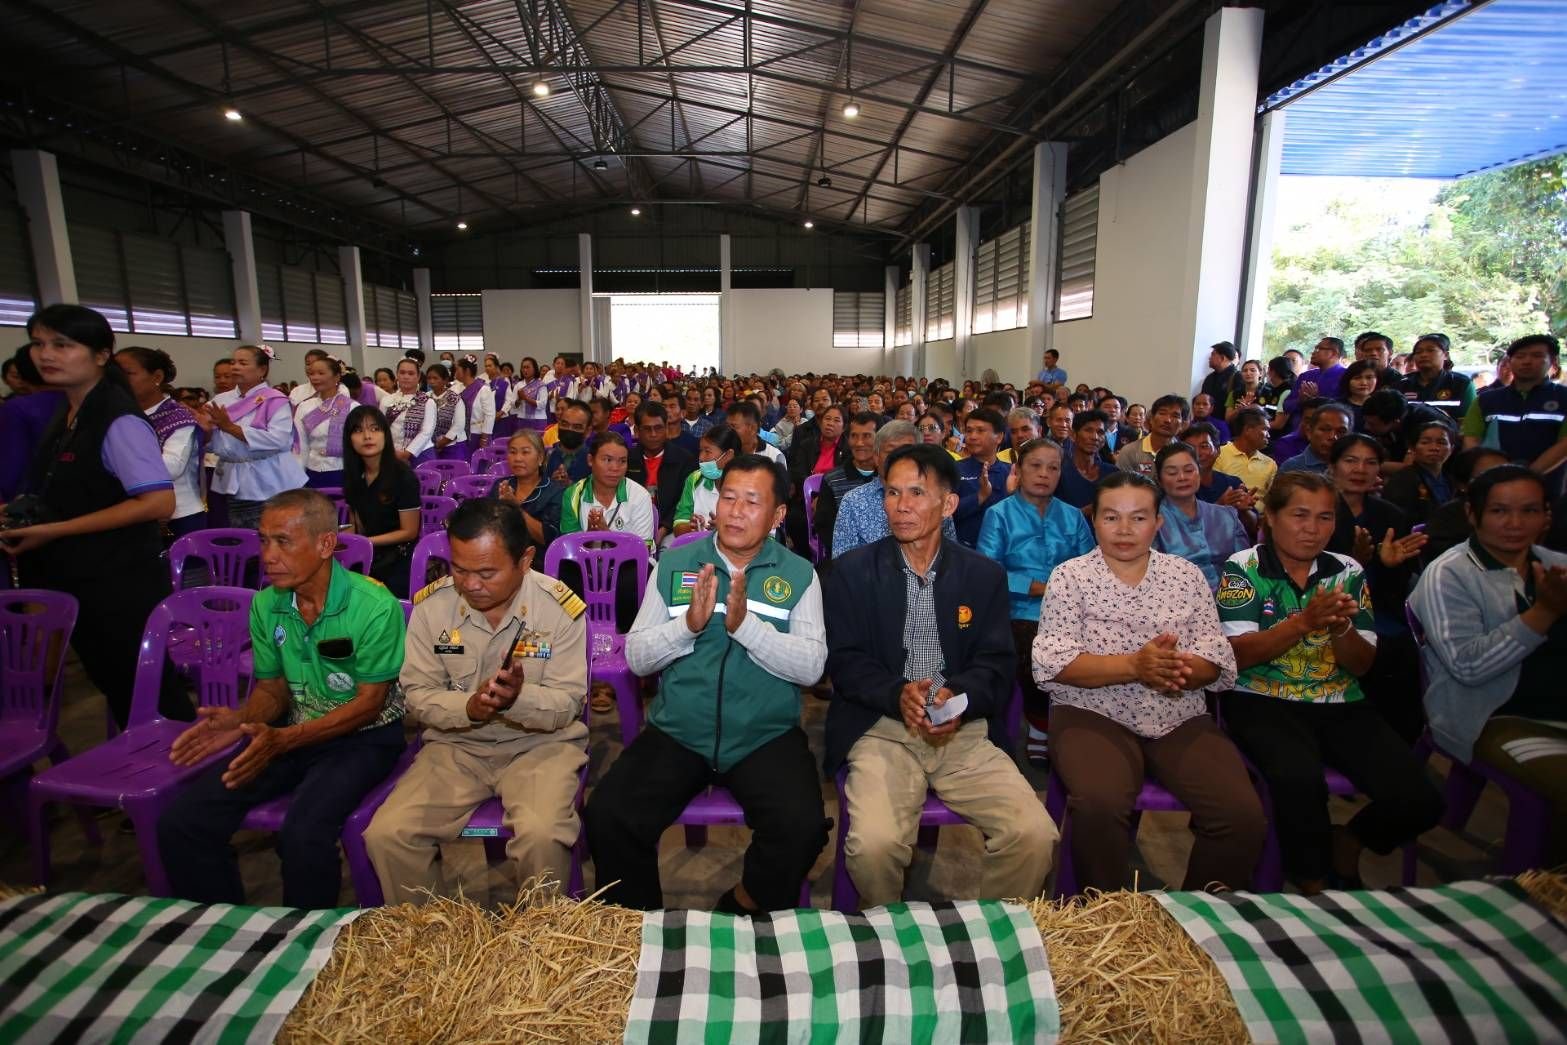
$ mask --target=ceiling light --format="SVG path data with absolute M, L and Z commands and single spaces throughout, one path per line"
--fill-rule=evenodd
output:
M 599 158 L 594 161 L 592 166 L 594 170 L 600 172 L 607 171 L 608 167 L 607 161 L 602 158 Z
M 814 223 L 811 219 L 806 219 L 803 223 L 803 227 L 807 229 L 814 229 Z
M 225 108 L 223 114 L 226 119 L 233 122 L 238 122 L 243 120 L 243 114 L 236 108 L 231 106 Z
M 821 188 L 830 188 L 832 184 L 831 178 L 824 174 L 816 180 L 816 185 Z
M 466 230 L 468 227 L 467 221 L 459 220 L 456 224 L 456 228 L 461 231 L 462 230 Z
M 639 207 L 634 206 L 630 209 L 630 213 L 632 217 L 640 216 L 642 212 Z
M 533 94 L 537 97 L 541 98 L 548 97 L 551 89 L 548 83 L 543 80 L 536 81 L 532 88 Z
M 843 106 L 842 115 L 847 119 L 856 119 L 860 113 L 860 108 L 855 102 L 851 101 Z

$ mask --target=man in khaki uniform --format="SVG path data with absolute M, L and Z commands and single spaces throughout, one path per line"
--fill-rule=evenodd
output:
M 388 903 L 421 902 L 425 890 L 445 894 L 439 845 L 457 839 L 477 806 L 495 795 L 503 801 L 505 826 L 513 832 L 505 853 L 517 866 L 520 880 L 546 874 L 558 883 L 566 882 L 580 823 L 574 800 L 589 735 L 581 715 L 588 683 L 585 605 L 565 584 L 531 570 L 535 551 L 518 508 L 495 499 L 465 500 L 449 519 L 452 574 L 416 593 L 400 680 L 409 714 L 425 725 L 423 748 L 375 816 L 364 837 Z

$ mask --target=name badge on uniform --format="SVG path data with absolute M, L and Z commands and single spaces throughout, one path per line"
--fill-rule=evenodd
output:
M 699 573 L 691 571 L 684 571 L 676 578 L 670 601 L 670 606 L 689 605 L 692 601 L 699 577 Z
M 439 634 L 433 647 L 433 652 L 439 655 L 460 655 L 465 652 L 465 648 L 461 641 L 459 629 L 453 629 L 449 631 L 444 630 Z

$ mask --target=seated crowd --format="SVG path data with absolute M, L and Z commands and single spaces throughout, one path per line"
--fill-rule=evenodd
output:
M 657 840 L 699 794 L 722 787 L 753 831 L 740 876 L 715 903 L 734 914 L 793 906 L 832 832 L 820 774 L 838 779 L 846 870 L 866 907 L 900 898 L 929 794 L 983 834 L 982 897 L 1039 895 L 1056 860 L 1071 859 L 1078 884 L 1111 890 L 1127 883 L 1137 796 L 1151 778 L 1190 811 L 1194 838 L 1183 887 L 1249 886 L 1271 830 L 1288 880 L 1305 893 L 1358 884 L 1362 849 L 1384 854 L 1411 843 L 1443 813 L 1416 742 L 1515 777 L 1553 804 L 1551 859 L 1567 858 L 1567 722 L 1558 681 L 1567 665 L 1567 561 L 1562 536 L 1567 387 L 1553 380 L 1559 345 L 1546 334 L 1510 343 L 1505 379 L 1482 390 L 1451 369 L 1444 335 L 1423 335 L 1405 360 L 1383 334 L 1362 334 L 1349 367 L 1338 338 L 1322 338 L 1299 375 L 1300 352 L 1237 367 L 1233 345 L 1215 344 L 1203 385 L 1132 404 L 1108 388 L 1071 387 L 1055 352 L 1028 385 L 806 375 L 697 376 L 666 366 L 408 357 L 365 382 L 326 353 L 308 354 L 305 386 L 270 385 L 271 347 L 236 347 L 210 397 L 188 406 L 172 397 L 175 363 L 158 349 L 121 347 L 101 314 L 63 304 L 36 313 L 14 367 L 25 389 L 0 405 L 9 450 L 3 543 L 21 585 L 69 592 L 80 605 L 72 645 L 119 727 L 127 726 L 142 626 L 171 586 L 162 551 L 175 537 L 222 525 L 259 533 L 261 588 L 249 606 L 253 688 L 237 707 L 194 707 L 178 672 L 165 668 L 159 713 L 191 722 L 169 752 L 176 765 L 202 768 L 160 817 L 156 839 L 175 894 L 216 903 L 244 900 L 230 837 L 257 804 L 294 794 L 279 837 L 285 904 L 335 906 L 340 883 L 336 840 L 360 799 L 399 772 L 363 836 L 387 901 L 416 901 L 451 890 L 439 856 L 481 804 L 498 797 L 518 874 L 567 881 L 582 836 L 607 899 L 640 909 L 663 906 Z M 598 645 L 586 618 L 581 564 L 550 553 L 598 532 L 646 553 L 651 570 L 622 569 L 615 589 L 624 663 L 652 697 L 619 704 L 627 746 L 588 788 L 588 720 L 616 705 L 588 682 Z M 458 490 L 431 462 L 482 475 L 440 523 L 451 553 L 443 576 L 411 575 L 427 483 Z M 1070 847 L 1008 749 L 1019 724 L 1027 757 L 1065 791 Z M 820 764 L 800 724 L 800 692 L 831 688 Z M 1327 769 L 1341 773 L 1365 800 L 1345 825 L 1332 824 Z M 343 530 L 370 539 L 368 576 L 335 557 Z

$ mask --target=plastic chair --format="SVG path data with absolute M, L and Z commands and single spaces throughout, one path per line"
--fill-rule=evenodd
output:
M 255 530 L 239 528 L 214 528 L 196 531 L 177 538 L 172 544 L 169 553 L 173 590 L 183 589 L 183 577 L 187 562 L 191 559 L 200 560 L 208 567 L 211 585 L 245 587 L 248 571 L 253 568 L 265 587 L 265 579 L 260 568 L 260 548 L 259 535 Z
M 802 485 L 802 496 L 804 505 L 810 554 L 813 562 L 820 561 L 821 557 L 818 537 L 814 525 L 814 505 L 823 481 L 823 474 L 819 473 L 806 478 Z
M 407 594 L 410 599 L 429 582 L 429 564 L 432 559 L 444 564 L 449 572 L 451 556 L 450 543 L 447 532 L 443 529 L 421 537 L 414 547 L 410 565 L 410 590 Z
M 835 774 L 838 810 L 833 879 L 832 908 L 842 913 L 854 913 L 860 909 L 860 896 L 848 871 L 844 849 L 850 821 L 845 791 L 848 767 L 845 763 Z M 969 823 L 948 807 L 932 792 L 928 792 L 920 812 L 918 846 L 929 851 L 935 848 L 936 830 L 944 826 L 961 826 Z
M 423 496 L 421 500 L 420 516 L 421 536 L 445 530 L 446 520 L 456 508 L 458 502 L 450 496 Z
M 455 478 L 447 485 L 447 495 L 457 502 L 468 499 L 486 498 L 490 496 L 490 491 L 499 476 L 493 474 L 471 474 Z
M 442 475 L 444 481 L 448 482 L 457 476 L 470 474 L 473 470 L 468 460 L 458 459 L 436 459 L 419 467 L 438 472 Z
M 320 487 L 315 490 L 332 501 L 337 510 L 339 526 L 344 526 L 350 524 L 352 520 L 351 510 L 344 497 L 344 490 L 339 487 Z
M 544 572 L 558 578 L 562 562 L 576 562 L 581 572 L 583 590 L 580 594 L 587 605 L 591 681 L 608 683 L 615 691 L 623 743 L 628 745 L 641 729 L 640 682 L 624 661 L 624 635 L 616 631 L 616 591 L 622 564 L 634 564 L 636 593 L 644 592 L 650 567 L 647 545 L 635 535 L 611 531 L 594 531 L 560 535 L 546 550 Z
M 440 471 L 432 467 L 436 462 L 432 461 L 418 466 L 414 469 L 416 477 L 419 482 L 421 497 L 434 496 L 440 495 L 446 481 L 446 476 Z
M 493 439 L 490 445 L 475 452 L 470 462 L 471 472 L 476 475 L 491 472 L 497 464 L 501 464 L 505 462 L 507 455 L 507 446 L 502 442 L 500 446 Z
M 0 593 L 0 788 L 6 796 L 5 811 L 9 818 L 23 809 L 27 781 L 34 763 L 47 759 L 51 765 L 59 765 L 71 756 L 58 735 L 59 710 L 63 694 L 63 677 L 67 648 L 79 612 L 76 600 L 66 593 L 32 589 L 7 589 Z M 80 819 L 89 841 L 95 845 L 102 843 L 93 816 L 84 810 Z
M 363 835 L 375 813 L 412 762 L 419 747 L 417 742 L 406 747 L 386 779 L 367 792 L 345 821 L 343 830 L 339 837 L 359 908 L 380 907 L 385 901 L 378 877 L 369 856 Z M 245 815 L 240 829 L 275 833 L 281 830 L 292 800 L 292 794 L 287 794 L 255 806 Z
M 175 766 L 168 757 L 173 741 L 191 724 L 160 717 L 158 699 L 170 633 L 181 628 L 194 629 L 200 658 L 196 677 L 198 706 L 237 706 L 248 696 L 240 661 L 249 644 L 249 613 L 254 591 L 237 587 L 204 587 L 176 593 L 163 600 L 148 617 L 138 661 L 127 729 L 112 739 L 34 776 L 29 784 L 27 810 L 36 881 L 47 886 L 51 861 L 45 811 L 50 802 L 124 810 L 135 829 L 150 893 L 166 897 L 170 888 L 159 854 L 155 826 L 178 787 L 217 761 L 231 756 L 233 747 L 195 766 Z
M 690 543 L 701 540 L 711 535 L 711 531 L 699 530 L 692 530 L 685 534 L 673 537 L 668 546 L 670 549 L 677 548 Z
M 346 532 L 339 534 L 334 556 L 345 568 L 368 576 L 373 558 L 374 548 L 369 538 L 361 535 Z

